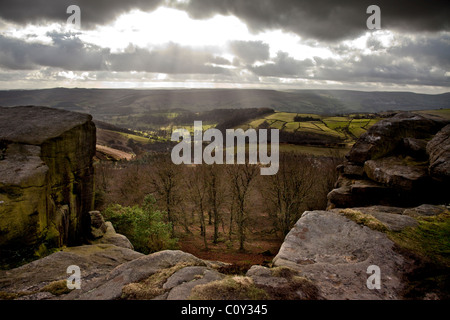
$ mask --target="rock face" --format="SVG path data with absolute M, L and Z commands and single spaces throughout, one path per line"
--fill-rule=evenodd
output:
M 450 201 L 450 196 L 447 191 L 450 186 L 450 126 L 447 120 L 429 118 L 413 113 L 398 113 L 394 117 L 380 121 L 361 136 L 347 155 L 345 163 L 339 167 L 340 176 L 334 189 L 328 194 L 329 207 L 345 208 L 358 206 L 381 205 L 404 206 L 414 206 L 426 203 L 442 203 Z
M 135 252 L 126 237 L 115 233 L 110 222 L 105 222 L 98 212 L 91 212 L 91 233 L 97 235 L 90 245 L 65 248 L 46 257 L 15 269 L 0 272 L 0 299 L 103 300 L 127 299 L 134 300 L 176 300 L 199 299 L 222 300 L 263 299 L 277 300 L 326 299 L 403 299 L 404 290 L 409 284 L 405 279 L 417 263 L 408 255 L 402 255 L 393 241 L 388 238 L 386 231 L 395 232 L 417 226 L 417 221 L 412 217 L 448 214 L 448 209 L 444 206 L 422 205 L 415 208 L 380 206 L 305 212 L 286 237 L 271 267 L 254 265 L 243 275 L 226 275 L 227 263 L 203 260 L 179 250 L 166 250 L 147 255 Z M 81 288 L 69 290 L 67 286 L 67 268 L 72 265 L 79 266 L 81 273 Z M 368 286 L 371 266 L 379 266 L 381 287 L 377 290 Z
M 84 237 L 90 222 L 89 212 L 93 203 L 93 165 L 92 160 L 95 153 L 95 126 L 90 115 L 42 107 L 31 107 L 22 107 L 0 108 L 0 248 L 3 259 L 15 255 L 23 249 L 29 254 L 48 248 L 80 244 Z
M 430 156 L 430 168 L 429 166 L 430 173 L 433 177 L 441 181 L 445 182 L 448 187 L 450 183 L 450 125 L 447 125 L 428 143 L 426 148 L 427 152 Z
M 320 288 L 321 295 L 327 299 L 398 299 L 402 287 L 401 278 L 406 259 L 393 250 L 394 243 L 387 238 L 385 234 L 372 230 L 365 226 L 361 226 L 345 217 L 330 211 L 305 212 L 294 227 L 286 237 L 278 254 L 274 259 L 274 266 L 286 266 L 301 271 L 301 274 L 310 279 Z M 382 290 L 370 290 L 366 285 L 367 277 L 367 268 L 372 265 L 382 266 Z

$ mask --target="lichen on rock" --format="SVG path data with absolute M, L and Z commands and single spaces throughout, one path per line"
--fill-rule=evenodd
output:
M 32 257 L 37 251 L 44 252 L 49 249 L 67 245 L 81 244 L 86 234 L 89 223 L 89 213 L 93 204 L 93 157 L 95 153 L 95 126 L 90 115 L 43 107 L 0 107 L 0 137 L 2 152 L 0 159 L 0 245 L 2 252 L 2 265 L 20 263 Z

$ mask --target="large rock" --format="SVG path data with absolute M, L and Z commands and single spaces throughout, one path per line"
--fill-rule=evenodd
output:
M 67 268 L 72 265 L 79 266 L 81 273 L 81 288 L 88 287 L 89 283 L 105 276 L 113 269 L 118 266 L 129 261 L 134 260 L 144 255 L 132 250 L 108 244 L 97 244 L 66 248 L 43 258 L 17 268 L 5 271 L 0 271 L 0 291 L 3 295 L 8 294 L 12 297 L 26 297 L 36 299 L 42 299 L 59 298 L 53 294 L 48 294 L 42 295 L 43 288 L 51 284 L 61 282 L 62 286 L 66 286 L 66 280 L 71 275 L 67 273 Z
M 168 289 L 171 291 L 167 293 L 166 300 L 187 300 L 190 296 L 193 288 L 197 286 L 206 284 L 223 279 L 225 276 L 217 271 L 206 267 L 196 266 L 183 268 L 175 273 L 167 280 L 163 286 L 164 289 Z
M 404 267 L 410 262 L 394 250 L 394 243 L 383 233 L 358 224 L 343 216 L 330 211 L 313 211 L 304 213 L 286 237 L 277 255 L 273 260 L 275 266 L 285 266 L 299 271 L 304 276 L 312 281 L 319 289 L 319 295 L 326 299 L 400 299 L 403 286 Z M 381 289 L 369 289 L 366 284 L 369 276 L 367 270 L 370 265 L 375 265 L 381 268 Z
M 362 213 L 366 215 L 369 215 L 380 221 L 387 230 L 394 231 L 401 231 L 406 228 L 411 227 L 416 227 L 418 224 L 416 220 L 410 216 L 404 214 L 405 210 L 404 208 L 384 206 L 370 206 L 368 207 L 356 207 L 351 209 L 351 210 Z M 333 209 L 333 211 L 339 213 L 349 209 Z
M 107 221 L 108 222 L 104 222 L 104 226 L 105 230 L 103 234 L 100 235 L 100 231 L 103 229 L 96 229 L 92 228 L 97 232 L 95 234 L 99 236 L 97 239 L 91 241 L 92 244 L 112 244 L 117 246 L 134 250 L 134 248 L 132 244 L 127 237 L 121 234 L 116 233 L 116 232 L 111 222 Z
M 404 138 L 415 138 L 417 139 L 426 138 L 434 134 L 445 125 L 445 122 L 412 113 L 403 112 L 397 114 L 391 118 L 382 120 L 374 125 L 359 138 L 352 149 L 346 157 L 350 162 L 359 163 L 363 163 L 367 160 L 372 159 L 377 159 L 388 155 L 397 148 Z
M 413 217 L 428 216 L 435 216 L 445 212 L 447 209 L 446 207 L 442 205 L 437 205 L 423 204 L 419 206 L 414 208 L 409 208 L 404 210 L 403 214 L 406 215 Z
M 394 117 L 380 121 L 373 126 L 358 139 L 346 157 L 346 161 L 337 168 L 340 175 L 335 187 L 328 195 L 329 208 L 339 207 L 343 208 L 376 205 L 411 206 L 426 203 L 444 203 L 450 201 L 450 197 L 447 191 L 450 184 L 450 125 L 445 126 L 450 121 L 411 113 L 398 113 Z
M 448 187 L 450 184 L 450 125 L 448 125 L 437 133 L 435 137 L 427 144 L 427 151 L 430 156 L 430 165 L 429 170 L 432 177 L 445 182 Z
M 93 200 L 93 167 L 92 160 L 95 153 L 95 126 L 90 115 L 42 107 L 16 107 L 6 108 L 0 107 L 0 247 L 2 251 L 2 258 L 8 260 L 22 250 L 30 254 L 53 247 L 81 244 L 89 228 L 89 212 L 92 208 Z
M 64 297 L 64 299 L 97 300 L 111 300 L 121 298 L 123 289 L 127 284 L 136 283 L 142 281 L 156 273 L 164 269 L 171 268 L 178 264 L 182 263 L 190 265 L 202 266 L 206 266 L 206 263 L 200 259 L 190 254 L 180 251 L 175 251 L 167 250 L 144 256 L 119 266 L 114 269 L 105 277 L 95 282 L 90 283 L 87 287 L 81 290 L 75 290 Z
M 338 183 L 336 188 L 329 192 L 327 196 L 328 200 L 334 207 L 343 208 L 358 206 L 364 206 L 368 204 L 375 205 L 387 205 L 398 202 L 400 198 L 397 192 L 379 183 L 369 180 L 360 179 L 350 180 L 346 178 L 342 178 Z
M 409 164 L 407 160 L 396 157 L 389 157 L 375 160 L 369 160 L 365 162 L 364 167 L 365 172 L 370 179 L 387 186 L 392 187 L 406 191 L 412 191 L 415 189 L 420 189 L 426 185 L 429 178 L 426 165 L 421 165 Z

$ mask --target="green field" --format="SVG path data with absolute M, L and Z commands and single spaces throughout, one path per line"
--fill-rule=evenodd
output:
M 283 122 L 292 122 L 294 121 L 294 117 L 298 114 L 295 113 L 281 112 L 276 112 L 266 117 L 266 119 L 270 119 L 279 120 Z
M 373 125 L 382 119 L 380 116 L 373 114 L 352 114 L 341 116 L 330 116 L 302 113 L 280 112 L 277 112 L 249 120 L 234 128 L 240 128 L 244 130 L 263 128 L 271 128 L 297 135 L 298 134 L 315 134 L 315 136 L 322 136 L 336 139 L 339 138 L 338 143 L 328 144 L 322 146 L 314 144 L 303 143 L 306 145 L 280 143 L 280 151 L 306 153 L 321 156 L 335 154 L 343 155 L 347 153 L 354 142 Z M 152 130 L 145 130 L 140 132 L 141 135 L 136 135 L 125 133 L 119 133 L 124 137 L 143 144 L 151 143 L 155 140 L 170 140 L 170 133 L 177 128 L 183 128 L 188 130 L 192 133 L 194 128 L 192 124 L 180 125 L 169 124 L 171 125 L 156 127 L 152 126 Z M 450 119 L 450 109 L 418 111 L 418 113 L 426 114 L 446 119 Z M 174 112 L 160 112 L 155 115 L 171 118 L 176 117 L 178 113 Z M 203 121 L 203 131 L 214 127 L 218 124 Z M 159 136 L 158 129 L 166 131 L 165 136 Z
M 317 156 L 337 156 L 342 157 L 349 152 L 351 147 L 349 146 L 341 148 L 318 147 L 312 146 L 304 146 L 300 145 L 286 144 L 282 143 L 280 146 L 280 152 L 287 152 L 300 153 L 312 155 Z
M 437 116 L 446 119 L 450 120 L 450 109 L 440 109 L 438 110 L 434 110 L 418 111 L 418 113 L 427 114 Z
M 117 132 L 121 135 L 127 138 L 127 139 L 131 139 L 137 142 L 144 144 L 150 143 L 151 142 L 150 139 L 145 137 L 131 134 L 119 132 Z
M 371 126 L 380 120 L 380 118 L 375 118 L 371 115 L 366 115 L 367 118 L 360 114 L 354 114 L 346 116 L 324 116 L 313 114 L 305 114 L 285 112 L 276 112 L 262 118 L 254 119 L 247 123 L 241 125 L 238 127 L 246 130 L 250 128 L 258 129 L 261 125 L 265 124 L 274 129 L 284 130 L 288 132 L 304 132 L 320 134 L 342 139 L 344 143 L 349 143 L 353 142 Z M 295 121 L 297 116 L 302 121 Z

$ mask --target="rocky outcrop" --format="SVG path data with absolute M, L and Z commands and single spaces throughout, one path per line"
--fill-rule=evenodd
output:
M 93 165 L 92 160 L 95 153 L 95 126 L 90 115 L 42 107 L 31 107 L 22 107 L 0 108 L 0 247 L 2 259 L 9 261 L 29 255 L 38 254 L 49 248 L 81 244 L 86 234 L 89 224 L 89 212 L 92 208 L 93 200 Z
M 448 259 L 441 247 L 448 244 L 448 232 L 449 206 L 428 204 L 410 205 L 423 199 L 448 200 L 448 188 L 441 192 L 439 188 L 448 184 L 448 128 L 440 121 L 407 114 L 387 120 L 361 138 L 349 154 L 347 161 L 340 169 L 341 174 L 335 190 L 329 193 L 330 209 L 305 212 L 287 235 L 271 266 L 253 266 L 243 275 L 227 274 L 227 264 L 215 261 L 207 261 L 178 250 L 167 250 L 145 255 L 135 252 L 127 238 L 116 233 L 111 223 L 104 220 L 100 212 L 90 210 L 86 236 L 91 244 L 62 249 L 44 258 L 15 269 L 0 272 L 0 299 L 102 300 L 125 299 L 181 300 L 192 299 L 234 300 L 251 299 L 404 299 L 412 292 L 420 292 L 420 299 L 448 298 Z M 25 156 L 20 168 L 32 167 L 32 171 L 9 178 L 10 184 L 16 180 L 36 187 L 46 179 L 50 168 L 34 145 L 19 146 L 13 143 L 8 143 L 3 161 L 13 158 L 13 151 L 19 149 Z M 81 271 L 81 289 L 67 288 L 67 267 L 77 265 Z M 424 276 L 425 289 L 422 293 L 420 279 L 415 273 L 418 268 Z M 380 270 L 378 287 L 374 287 L 373 271 Z M 59 206 L 63 213 L 71 209 L 69 204 Z M 4 169 L 15 165 L 7 160 Z M 414 273 L 414 284 L 408 281 Z M 407 203 L 405 207 L 392 204 Z
M 445 206 L 429 205 L 423 205 L 413 208 L 404 208 L 384 206 L 376 206 L 346 209 L 335 209 L 328 211 L 317 211 L 305 212 L 288 234 L 273 262 L 275 267 L 285 266 L 298 271 L 300 276 L 307 278 L 317 287 L 319 296 L 325 299 L 390 299 L 404 299 L 408 291 L 415 287 L 408 280 L 422 262 L 418 257 L 401 248 L 396 241 L 403 230 L 408 230 L 409 235 L 419 225 L 417 217 L 427 217 L 440 215 L 440 219 L 448 219 L 449 210 Z M 380 271 L 380 285 L 379 289 L 366 285 L 372 273 L 370 266 L 377 266 Z M 422 293 L 421 299 L 429 297 L 437 297 L 443 292 L 435 285 L 428 288 L 429 292 Z M 439 273 L 431 271 L 433 275 L 425 280 L 430 282 L 432 277 Z M 438 235 L 426 235 L 431 238 Z M 432 268 L 432 263 L 425 268 Z M 445 269 L 437 272 L 446 273 Z
M 408 275 L 418 266 L 412 255 L 402 253 L 398 246 L 389 236 L 389 232 L 398 232 L 419 226 L 416 217 L 448 216 L 448 209 L 444 206 L 422 205 L 415 208 L 380 206 L 305 212 L 286 237 L 271 267 L 254 265 L 243 275 L 228 274 L 228 263 L 202 260 L 190 254 L 177 250 L 167 250 L 145 255 L 131 250 L 128 239 L 115 233 L 110 222 L 105 222 L 98 212 L 91 212 L 91 233 L 96 235 L 89 245 L 67 248 L 18 268 L 0 272 L 0 299 L 103 300 L 127 299 L 134 300 L 181 300 L 194 299 L 225 300 L 260 299 L 280 300 L 323 299 L 403 299 L 405 291 L 409 286 Z M 67 289 L 67 268 L 72 265 L 79 266 L 81 273 L 81 289 Z M 367 285 L 372 265 L 380 268 L 380 289 L 374 288 Z M 432 289 L 425 297 L 439 297 Z
M 132 244 L 126 236 L 116 233 L 116 232 L 111 222 L 105 222 L 103 217 L 99 211 L 89 211 L 91 222 L 91 229 L 89 237 L 92 240 L 88 241 L 92 244 L 112 244 L 117 246 L 135 250 Z
M 58 297 L 57 293 L 50 289 L 46 290 L 44 288 L 52 284 L 56 285 L 60 284 L 63 289 L 67 289 L 67 280 L 70 274 L 67 273 L 67 268 L 72 265 L 78 266 L 81 271 L 81 285 L 83 289 L 90 282 L 103 278 L 116 267 L 124 263 L 137 259 L 144 255 L 127 248 L 124 248 L 109 244 L 97 244 L 66 248 L 43 258 L 17 268 L 5 271 L 0 271 L 0 298 L 7 299 L 30 299 L 34 300 L 47 299 Z M 70 293 L 70 290 L 63 290 L 64 295 Z
M 426 150 L 430 157 L 430 163 L 429 170 L 432 177 L 446 183 L 446 186 L 450 186 L 450 125 L 446 125 L 427 145 Z
M 399 113 L 391 118 L 382 120 L 373 126 L 359 138 L 347 155 L 345 163 L 338 167 L 340 175 L 335 187 L 328 195 L 329 207 L 350 208 L 348 207 L 377 205 L 410 206 L 419 205 L 423 203 L 442 203 L 450 201 L 450 197 L 447 191 L 450 186 L 450 126 L 447 120 L 433 118 L 411 113 Z
M 286 237 L 278 254 L 274 259 L 274 266 L 286 266 L 300 271 L 302 275 L 312 280 L 320 289 L 321 295 L 327 299 L 398 299 L 402 286 L 401 280 L 404 270 L 405 258 L 393 250 L 394 243 L 381 232 L 372 230 L 365 226 L 361 226 L 344 216 L 328 211 L 314 211 L 305 213 Z M 367 277 L 367 268 L 372 265 L 382 266 L 383 274 L 382 280 L 383 284 L 383 290 L 370 290 L 366 285 Z

